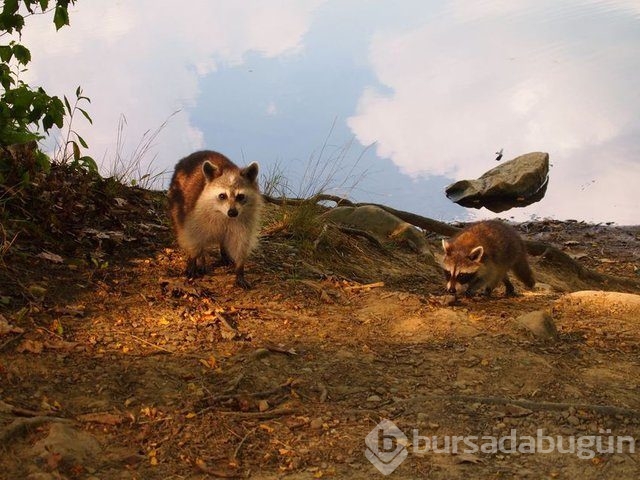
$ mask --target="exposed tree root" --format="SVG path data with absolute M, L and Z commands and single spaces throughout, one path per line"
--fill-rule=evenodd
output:
M 30 430 L 43 424 L 55 422 L 72 423 L 72 420 L 58 417 L 42 416 L 38 416 L 36 417 L 15 419 L 12 423 L 0 430 L 0 446 L 5 445 L 12 440 L 14 440 L 18 437 L 26 435 Z

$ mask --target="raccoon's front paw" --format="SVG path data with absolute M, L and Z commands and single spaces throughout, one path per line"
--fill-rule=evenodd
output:
M 251 284 L 243 277 L 245 276 L 236 276 L 235 283 L 235 285 L 247 290 L 252 288 Z
M 198 265 L 197 262 L 188 262 L 187 267 L 185 271 L 185 274 L 188 279 L 193 279 L 203 277 L 206 272 L 206 268 L 202 265 Z

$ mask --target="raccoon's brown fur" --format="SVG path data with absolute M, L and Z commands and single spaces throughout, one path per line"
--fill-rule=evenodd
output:
M 512 271 L 527 287 L 532 288 L 535 284 L 535 280 L 527 259 L 525 245 L 516 231 L 505 223 L 495 220 L 489 220 L 476 223 L 462 230 L 449 240 L 443 240 L 444 256 L 442 263 L 447 281 L 447 291 L 454 294 L 465 292 L 470 295 L 477 291 L 482 290 L 484 294 L 489 295 L 499 282 L 503 282 L 506 288 L 506 295 L 513 295 L 515 290 L 507 275 L 508 271 Z
M 262 199 L 257 182 L 258 166 L 255 162 L 242 169 L 222 154 L 212 151 L 200 151 L 192 154 L 179 161 L 175 168 L 168 193 L 169 201 L 169 211 L 178 243 L 188 256 L 186 274 L 191 278 L 203 274 L 205 254 L 215 246 L 220 246 L 221 264 L 235 264 L 236 284 L 244 288 L 250 287 L 244 276 L 244 266 L 248 256 L 257 243 L 260 210 L 262 203 Z

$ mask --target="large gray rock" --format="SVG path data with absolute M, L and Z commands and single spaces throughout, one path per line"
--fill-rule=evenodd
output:
M 432 258 L 432 253 L 424 235 L 418 228 L 400 219 L 394 215 L 379 207 L 372 205 L 365 205 L 356 207 L 348 206 L 336 207 L 323 214 L 325 220 L 366 231 L 383 243 L 388 241 L 404 242 L 412 249 L 418 253 Z
M 549 154 L 542 152 L 532 152 L 506 162 L 488 171 L 476 180 L 462 180 L 449 185 L 445 191 L 448 198 L 454 202 L 466 207 L 480 208 L 484 207 L 494 212 L 501 212 L 516 207 L 523 207 L 541 200 L 545 195 L 548 183 L 549 163 Z

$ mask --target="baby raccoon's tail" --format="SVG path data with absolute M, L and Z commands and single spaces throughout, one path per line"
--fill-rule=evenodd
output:
M 521 281 L 529 288 L 533 288 L 536 282 L 529 264 L 525 255 L 523 255 L 514 265 L 512 269 L 516 277 Z

